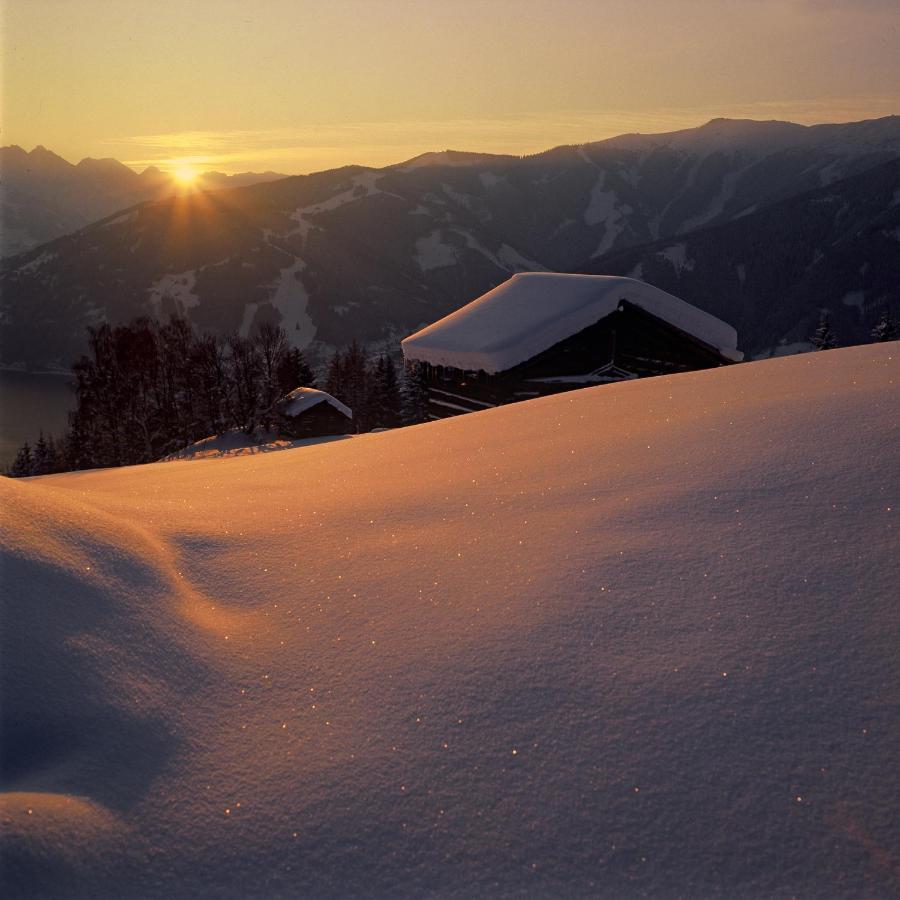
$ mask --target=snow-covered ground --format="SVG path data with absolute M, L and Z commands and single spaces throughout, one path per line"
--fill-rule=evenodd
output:
M 309 296 L 299 274 L 306 268 L 305 261 L 296 257 L 293 264 L 280 270 L 278 278 L 271 287 L 270 303 L 280 312 L 290 345 L 303 349 L 307 347 L 315 337 L 316 327 L 310 318 L 308 310 Z
M 678 274 L 681 274 L 684 270 L 693 271 L 695 262 L 692 258 L 688 258 L 686 252 L 687 246 L 685 242 L 679 242 L 657 253 L 657 257 L 664 258 L 670 262 Z
M 161 312 L 163 300 L 168 299 L 175 301 L 181 311 L 196 307 L 200 302 L 200 298 L 194 291 L 196 280 L 196 270 L 189 270 L 181 273 L 165 275 L 151 286 L 148 290 L 148 302 L 156 313 Z
M 207 437 L 191 444 L 165 458 L 167 462 L 187 460 L 216 459 L 227 457 L 251 455 L 291 449 L 347 439 L 353 435 L 332 435 L 300 439 L 288 439 L 271 432 L 256 432 L 249 434 L 240 429 L 233 429 L 221 434 Z M 343 409 L 348 409 L 342 404 Z
M 167 463 L 22 481 L 1 480 L 2 548 L 3 896 L 156 897 L 887 897 L 900 891 L 896 798 L 900 795 L 900 658 L 898 638 L 899 344 L 827 352 L 588 389 L 388 433 L 288 451 L 186 465 Z
M 617 206 L 617 196 L 614 190 L 604 190 L 606 171 L 601 171 L 593 187 L 588 204 L 583 216 L 585 224 L 590 225 L 604 224 L 604 233 L 599 244 L 593 254 L 592 258 L 602 256 L 611 250 L 619 236 L 626 228 L 626 217 L 633 212 L 632 207 L 627 204 Z M 583 149 L 581 154 L 585 156 Z

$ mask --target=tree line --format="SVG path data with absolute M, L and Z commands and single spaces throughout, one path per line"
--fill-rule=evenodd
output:
M 317 387 L 317 378 L 301 351 L 290 346 L 284 328 L 268 323 L 259 324 L 250 335 L 197 333 L 184 317 L 173 317 L 164 323 L 143 317 L 118 327 L 107 324 L 88 328 L 88 352 L 73 365 L 75 405 L 65 432 L 57 437 L 40 433 L 34 445 L 24 443 L 6 474 L 16 477 L 100 467 L 128 465 L 156 461 L 208 436 L 234 429 L 268 432 L 276 424 L 272 409 L 277 400 L 297 387 Z M 364 346 L 354 342 L 347 349 L 335 351 L 324 374 L 324 389 L 351 408 L 358 431 L 418 423 L 427 418 L 427 392 L 420 367 L 415 365 L 398 370 L 390 356 L 382 355 L 371 361 Z M 896 340 L 899 326 L 886 308 L 879 315 L 871 334 L 873 341 Z M 810 341 L 816 349 L 830 349 L 839 343 L 826 311 Z
M 246 337 L 234 332 L 225 335 L 195 332 L 185 318 L 174 317 L 163 323 L 143 317 L 118 327 L 107 324 L 88 328 L 88 352 L 72 366 L 75 407 L 65 433 L 57 437 L 40 434 L 34 446 L 25 443 L 7 473 L 13 476 L 37 475 L 88 468 L 128 465 L 156 461 L 198 440 L 229 430 L 269 431 L 275 423 L 272 408 L 279 398 L 297 387 L 316 387 L 317 378 L 300 350 L 290 346 L 284 328 L 264 322 Z M 391 357 L 383 355 L 370 363 L 365 348 L 354 342 L 348 349 L 336 351 L 328 366 L 324 389 L 351 408 L 360 432 L 424 420 L 425 396 L 418 371 L 398 372 Z
M 888 342 L 896 340 L 900 331 L 900 327 L 888 308 L 884 307 L 876 318 L 875 323 L 870 332 L 871 342 Z M 809 338 L 811 344 L 817 350 L 824 350 L 833 349 L 839 346 L 839 339 L 832 326 L 830 315 L 827 310 L 822 312 L 817 328 Z

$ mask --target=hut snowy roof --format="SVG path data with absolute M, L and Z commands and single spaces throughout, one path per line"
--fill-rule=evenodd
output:
M 534 272 L 518 274 L 455 312 L 401 341 L 405 358 L 465 370 L 483 370 L 489 373 L 504 371 L 525 361 L 616 311 L 623 300 L 630 303 L 712 347 L 727 358 L 736 361 L 744 357 L 736 348 L 738 335 L 733 327 L 676 297 L 641 281 L 625 277 Z
M 276 411 L 283 415 L 293 417 L 299 416 L 311 408 L 323 402 L 327 403 L 349 418 L 353 418 L 352 410 L 331 395 L 323 391 L 306 387 L 298 387 L 279 400 L 275 407 Z

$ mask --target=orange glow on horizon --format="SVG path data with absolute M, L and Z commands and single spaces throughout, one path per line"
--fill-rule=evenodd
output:
M 114 157 L 139 170 L 151 164 L 166 171 L 187 164 L 229 173 L 270 170 L 290 175 L 354 164 L 380 167 L 443 148 L 518 155 L 635 132 L 652 134 L 696 126 L 717 117 L 790 120 L 804 124 L 853 121 L 897 113 L 900 102 L 900 68 L 895 64 L 900 5 L 882 0 L 770 0 L 748 3 L 603 0 L 462 0 L 458 3 L 346 0 L 326 5 L 269 0 L 262 11 L 240 1 L 198 0 L 178 4 L 178 30 L 192 37 L 188 55 L 172 37 L 172 17 L 139 0 L 117 0 L 113 16 L 108 1 L 20 2 L 3 3 L 3 112 L 3 142 L 29 148 L 42 144 L 68 160 Z

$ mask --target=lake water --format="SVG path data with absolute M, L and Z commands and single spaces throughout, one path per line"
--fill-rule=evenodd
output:
M 41 429 L 46 433 L 58 438 L 67 426 L 67 414 L 75 405 L 74 394 L 68 386 L 72 379 L 71 375 L 35 374 L 6 371 L 0 371 L 0 469 L 5 469 L 13 460 L 18 449 L 26 440 L 33 445 Z

